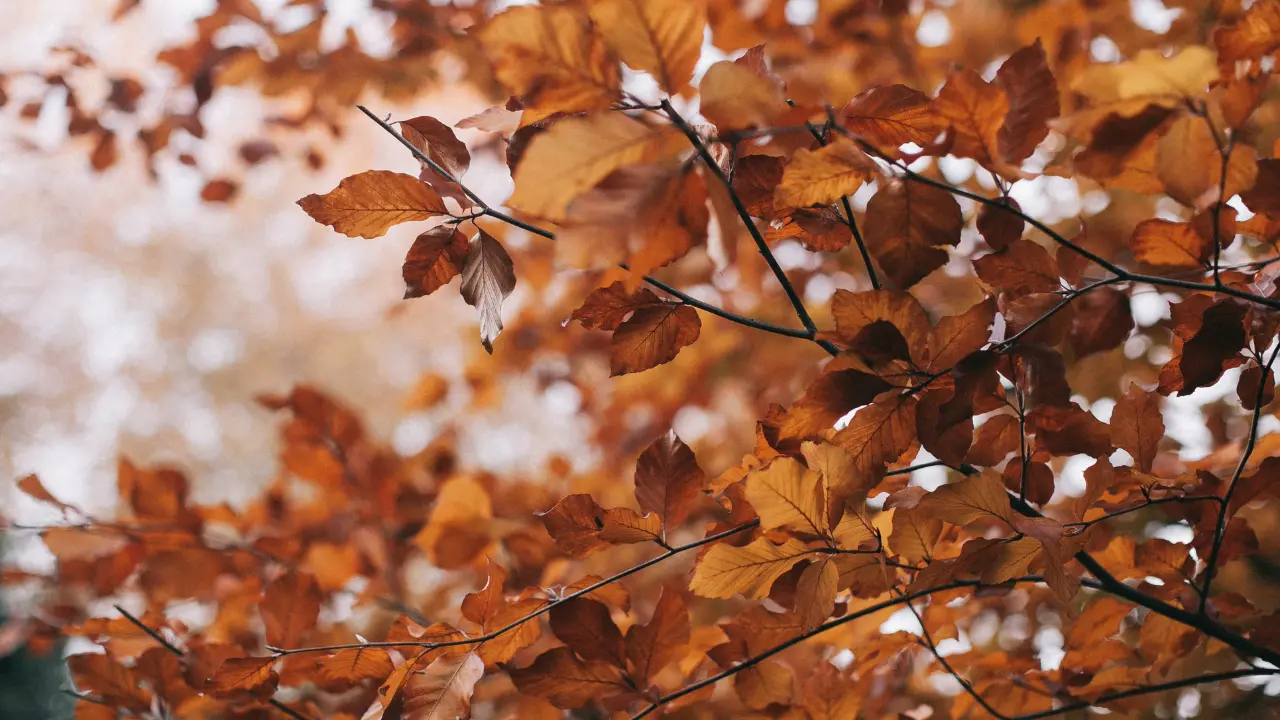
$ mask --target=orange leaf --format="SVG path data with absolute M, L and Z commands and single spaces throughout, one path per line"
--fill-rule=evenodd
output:
M 673 588 L 663 587 L 649 623 L 632 625 L 625 635 L 625 653 L 630 675 L 640 687 L 646 687 L 653 676 L 678 657 L 684 646 L 689 642 L 691 633 L 689 615 L 683 598 Z
M 69 668 L 79 689 L 91 693 L 119 706 L 139 712 L 146 712 L 152 702 L 151 692 L 139 685 L 139 679 L 132 670 L 121 665 L 105 654 L 77 654 L 67 658 Z
M 1048 122 L 1059 114 L 1058 88 L 1040 40 L 1038 38 L 1034 43 L 1017 51 L 1006 60 L 997 71 L 995 83 L 1004 90 L 1008 103 L 1008 110 L 998 134 L 998 144 L 1001 161 L 1017 164 L 1025 160 L 1048 134 Z
M 829 204 L 843 197 L 852 195 L 866 182 L 879 173 L 879 168 L 867 155 L 847 140 L 839 139 L 815 151 L 800 149 L 786 166 L 776 192 L 775 205 L 798 207 Z
M 839 572 L 832 557 L 823 557 L 810 564 L 801 574 L 796 588 L 795 611 L 800 624 L 806 632 L 825 621 L 832 614 L 838 589 Z
M 751 599 L 759 599 L 767 596 L 773 582 L 812 552 L 799 540 L 791 539 L 781 546 L 775 545 L 766 538 L 761 537 L 744 547 L 716 544 L 698 563 L 689 588 L 703 597 L 730 598 L 739 593 Z
M 767 529 L 787 526 L 811 535 L 821 535 L 826 526 L 824 509 L 825 503 L 821 477 L 817 472 L 809 470 L 799 462 L 786 456 L 775 459 L 763 468 L 751 471 L 746 477 L 746 497 L 760 517 L 762 527 Z
M 612 619 L 609 608 L 600 602 L 583 597 L 579 597 L 553 607 L 550 612 L 550 627 L 558 638 L 584 660 L 607 662 L 620 668 L 624 666 L 623 636 Z
M 921 184 L 893 181 L 882 186 L 868 203 L 864 226 L 864 234 L 869 250 L 886 274 L 903 289 L 910 287 L 947 262 L 949 256 L 942 246 L 958 244 L 964 223 L 960 208 L 954 197 L 946 191 Z
M 512 94 L 520 96 L 524 104 L 523 126 L 559 112 L 575 112 L 608 108 L 620 95 L 620 78 L 618 64 L 601 41 L 592 31 L 587 17 L 576 9 L 567 6 L 537 7 L 513 7 L 497 15 L 485 24 L 480 34 L 481 44 L 493 62 L 496 77 Z
M 934 109 L 948 121 L 955 132 L 955 139 L 950 152 L 956 156 L 972 158 L 994 173 L 999 173 L 1005 165 L 999 147 L 999 137 L 1009 110 L 1009 101 L 1002 87 L 986 82 L 972 69 L 952 73 L 934 101 Z
M 435 659 L 424 669 L 413 672 L 406 677 L 383 715 L 385 720 L 466 720 L 471 717 L 471 700 L 476 684 L 483 675 L 484 663 L 474 652 L 441 655 Z
M 701 113 L 722 132 L 769 126 L 785 108 L 782 89 L 774 80 L 759 74 L 745 64 L 729 61 L 723 61 L 713 64 L 704 74 L 699 86 L 701 97 Z
M 274 657 L 237 657 L 224 660 L 218 667 L 204 688 L 208 692 L 220 697 L 235 697 L 245 694 L 259 698 L 267 698 L 274 694 L 279 678 L 273 667 L 278 658 Z
M 662 519 L 657 513 L 647 513 L 643 516 L 630 508 L 620 507 L 606 510 L 603 520 L 603 527 L 599 534 L 601 540 L 617 544 L 625 544 L 647 542 L 662 542 L 664 536 Z
M 677 527 L 686 519 L 691 505 L 701 492 L 705 483 L 705 475 L 698 465 L 694 452 L 670 429 L 666 434 L 651 443 L 637 460 L 635 476 L 635 497 L 642 511 L 656 513 L 662 518 L 665 530 Z
M 978 520 L 996 518 L 1010 523 L 1012 516 L 1012 510 L 1002 481 L 997 473 L 987 472 L 945 485 L 927 494 L 919 503 L 918 508 L 950 523 L 963 526 Z
M 1111 440 L 1114 445 L 1127 451 L 1133 458 L 1136 468 L 1145 473 L 1150 472 L 1158 450 L 1158 444 L 1166 432 L 1161 409 L 1162 397 L 1158 394 L 1147 391 L 1135 384 L 1131 384 L 1117 400 L 1110 421 Z
M 660 307 L 645 307 L 636 310 L 629 319 L 621 324 L 614 333 L 611 346 L 611 375 L 615 376 L 643 371 L 673 360 L 682 348 L 697 340 L 701 327 L 699 316 L 693 308 L 682 304 L 665 304 Z
M 34 499 L 51 504 L 64 511 L 69 510 L 75 510 L 73 506 L 63 503 L 55 498 L 44 486 L 37 475 L 30 473 L 17 482 L 18 489 Z
M 451 226 L 441 226 L 424 232 L 417 237 L 406 255 L 402 268 L 402 274 L 406 287 L 404 298 L 408 299 L 430 294 L 448 283 L 459 274 L 466 261 L 469 245 L 467 238 Z
M 315 627 L 321 604 L 320 594 L 314 577 L 306 573 L 290 573 L 274 581 L 266 588 L 259 608 L 265 625 L 267 643 L 275 647 L 286 648 L 297 647 L 302 636 Z
M 1240 60 L 1253 60 L 1273 52 L 1280 44 L 1280 3 L 1275 0 L 1259 0 L 1232 23 L 1217 28 L 1213 34 L 1214 43 L 1218 50 L 1219 60 L 1223 65 L 1228 66 Z
M 393 672 L 394 667 L 386 650 L 379 648 L 349 648 L 324 657 L 317 661 L 317 667 L 319 678 L 329 690 L 345 690 L 364 680 L 373 679 L 381 681 Z
M 707 12 L 702 3 L 683 0 L 605 0 L 591 6 L 590 15 L 608 45 L 615 50 L 624 62 L 634 69 L 650 73 L 666 93 L 675 95 L 688 85 L 701 52 Z
M 324 195 L 311 194 L 301 199 L 296 203 L 315 220 L 349 237 L 375 238 L 383 235 L 391 227 L 404 222 L 419 221 L 447 213 L 438 193 L 425 183 L 409 175 L 387 171 L 372 170 L 345 178 L 335 189 Z
M 851 100 L 839 115 L 845 128 L 855 135 L 877 146 L 881 151 L 896 155 L 898 146 L 911 143 L 924 147 L 932 143 L 946 128 L 946 120 L 935 111 L 928 97 L 921 92 L 902 85 L 888 85 L 869 88 Z
M 604 509 L 587 494 L 573 494 L 562 499 L 553 507 L 540 515 L 542 522 L 560 549 L 574 557 L 582 557 L 606 545 L 599 537 L 599 533 L 603 528 Z
M 570 648 L 555 648 L 542 654 L 528 667 L 509 670 L 509 674 L 517 689 L 521 692 L 546 699 L 559 708 L 568 709 L 583 707 L 597 698 L 628 691 L 617 668 L 607 663 L 583 661 L 574 656 Z
M 659 307 L 663 302 L 647 288 L 641 288 L 631 294 L 625 290 L 623 282 L 619 281 L 607 287 L 596 289 L 587 297 L 581 306 L 572 313 L 571 319 L 579 321 L 584 328 L 613 331 L 626 319 L 629 314 L 643 307 Z

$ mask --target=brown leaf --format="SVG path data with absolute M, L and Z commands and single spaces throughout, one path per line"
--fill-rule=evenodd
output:
M 917 508 L 909 509 L 901 508 L 893 511 L 892 532 L 888 538 L 889 548 L 905 562 L 916 564 L 930 559 L 942 533 L 942 521 L 925 510 Z
M 974 442 L 965 459 L 972 464 L 991 467 L 999 464 L 1010 453 L 1018 449 L 1020 436 L 1017 418 L 1011 415 L 995 415 L 976 428 Z
M 284 649 L 297 647 L 302 636 L 314 628 L 320 611 L 321 599 L 315 578 L 308 573 L 289 573 L 279 578 L 266 587 L 259 609 L 266 628 L 267 644 Z
M 118 706 L 141 713 L 147 711 L 152 702 L 152 693 L 140 685 L 139 679 L 132 669 L 123 666 L 107 655 L 94 653 L 73 655 L 67 658 L 68 665 L 78 689 L 88 692 Z
M 1272 0 L 1258 0 L 1233 22 L 1219 27 L 1213 32 L 1213 39 L 1219 55 L 1219 60 L 1225 67 L 1242 60 L 1252 60 L 1271 53 L 1280 45 L 1280 4 Z
M 882 477 L 888 463 L 894 461 L 906 451 L 916 439 L 916 397 L 893 390 L 883 394 L 872 404 L 858 411 L 846 427 L 835 434 L 833 442 L 849 452 L 859 473 L 875 477 Z
M 1115 348 L 1126 340 L 1135 326 L 1128 295 L 1112 287 L 1100 287 L 1090 291 L 1076 300 L 1070 333 L 1071 345 L 1078 360 L 1091 354 Z
M 678 592 L 668 587 L 663 587 L 651 619 L 646 625 L 635 624 L 628 629 L 625 639 L 625 653 L 630 675 L 640 687 L 646 687 L 654 676 L 671 662 L 676 659 L 689 641 L 691 633 L 689 615 L 684 600 Z
M 1251 411 L 1260 406 L 1265 407 L 1273 401 L 1275 396 L 1275 375 L 1273 370 L 1269 368 L 1265 370 L 1255 362 L 1251 362 L 1244 369 L 1240 375 L 1237 387 L 1237 395 L 1243 409 Z
M 1136 259 L 1160 268 L 1197 268 L 1205 266 L 1212 253 L 1212 240 L 1203 236 L 1189 223 L 1174 222 L 1158 219 L 1147 219 L 1138 224 L 1129 243 Z
M 485 629 L 500 609 L 506 605 L 503 590 L 506 577 L 506 572 L 502 567 L 490 561 L 487 566 L 486 583 L 482 588 L 465 596 L 461 604 L 462 616 Z
M 412 672 L 406 677 L 383 715 L 386 720 L 466 720 L 471 717 L 471 700 L 476 684 L 483 675 L 484 663 L 474 652 L 455 654 L 445 654 L 434 659 L 425 669 Z
M 568 709 L 583 707 L 596 699 L 628 690 L 616 666 L 601 662 L 589 662 L 578 659 L 569 648 L 554 648 L 542 654 L 528 667 L 508 670 L 512 681 L 520 692 L 546 699 L 559 708 Z
M 201 191 L 200 197 L 204 202 L 217 203 L 226 203 L 231 201 L 237 196 L 240 186 L 234 181 L 222 178 L 211 180 L 205 184 Z
M 986 82 L 973 70 L 963 70 L 951 74 L 932 105 L 949 123 L 956 133 L 951 153 L 957 156 L 971 158 L 992 172 L 999 172 L 1003 166 L 999 137 L 1009 110 L 1009 102 L 1003 87 Z
M 1034 43 L 1017 51 L 1004 62 L 996 73 L 995 84 L 1003 89 L 1008 102 L 1008 109 L 997 137 L 1000 156 L 1004 162 L 1016 164 L 1025 160 L 1048 134 L 1048 122 L 1059 114 L 1058 88 L 1039 38 Z
M 794 677 L 792 672 L 776 660 L 766 660 L 734 675 L 734 689 L 747 707 L 758 710 L 762 710 L 772 704 L 783 704 L 791 702 L 794 691 Z
M 482 230 L 471 242 L 462 271 L 460 292 L 465 302 L 476 308 L 480 319 L 480 335 L 482 344 L 489 353 L 493 352 L 493 342 L 502 331 L 501 307 L 503 302 L 515 288 L 516 278 L 511 258 L 501 244 Z
M 365 680 L 384 680 L 395 669 L 386 650 L 381 648 L 349 648 L 323 657 L 317 661 L 317 674 L 322 685 L 327 689 L 333 691 L 344 691 Z
M 687 517 L 692 504 L 701 492 L 705 483 L 705 475 L 698 465 L 694 452 L 670 430 L 647 447 L 638 459 L 635 474 L 635 497 L 642 511 L 657 513 L 663 520 L 664 534 L 682 524 Z
M 723 61 L 713 64 L 704 74 L 699 86 L 701 97 L 701 112 L 721 133 L 771 125 L 785 107 L 782 88 L 770 78 L 760 75 L 746 65 L 730 61 Z
M 628 320 L 622 323 L 614 333 L 611 346 L 611 375 L 615 376 L 643 371 L 671 361 L 681 349 L 697 340 L 702 325 L 697 313 L 692 307 L 681 304 L 665 304 L 658 307 L 648 307 L 637 309 Z
M 1040 245 L 1029 240 L 1019 239 L 1006 247 L 1003 251 L 986 255 L 973 262 L 977 275 L 988 285 L 1018 294 L 1054 292 L 1061 289 L 1062 285 L 1056 263 L 1050 254 Z
M 840 339 L 849 344 L 861 344 L 861 352 L 884 352 L 887 347 L 885 334 L 873 330 L 877 323 L 888 323 L 901 337 L 895 341 L 906 345 L 901 348 L 908 351 L 908 357 L 899 357 L 897 352 L 884 353 L 892 358 L 921 361 L 926 357 L 930 324 L 923 308 L 915 297 L 905 292 L 889 290 L 875 290 L 856 292 L 837 290 L 831 302 L 832 313 Z M 857 343 L 860 337 L 873 342 Z M 878 358 L 867 358 L 874 361 Z
M 953 367 L 966 357 L 979 350 L 989 342 L 991 326 L 994 321 L 995 303 L 989 298 L 980 302 L 961 314 L 940 318 L 935 326 L 930 330 L 927 341 L 929 361 L 928 368 L 937 371 Z
M 873 86 L 852 99 L 840 113 L 840 120 L 846 129 L 887 153 L 896 155 L 898 146 L 910 143 L 926 147 L 946 128 L 946 120 L 934 110 L 928 97 L 921 92 L 902 85 Z
M 674 95 L 688 86 L 701 51 L 706 20 L 706 10 L 702 3 L 679 0 L 606 0 L 590 6 L 591 18 L 609 46 L 632 68 L 649 73 L 666 93 Z
M 1135 467 L 1145 473 L 1150 473 L 1158 450 L 1158 444 L 1166 432 L 1161 410 L 1162 399 L 1159 394 L 1147 391 L 1135 384 L 1131 384 L 1117 400 L 1110 421 L 1111 438 L 1114 445 L 1127 451 L 1134 459 Z
M 404 298 L 408 299 L 428 295 L 448 283 L 459 274 L 466 261 L 469 245 L 467 238 L 451 226 L 438 226 L 419 235 L 407 253 L 402 268 L 402 274 L 406 287 Z
M 1022 237 L 1026 223 L 1017 213 L 1021 211 L 1017 202 L 1011 198 L 1000 199 L 1000 205 L 982 204 L 977 213 L 976 226 L 985 241 L 997 252 L 1003 250 Z M 1003 207 L 1009 208 L 1016 212 L 1011 212 Z
M 662 307 L 662 301 L 647 288 L 641 288 L 631 294 L 625 290 L 623 282 L 619 281 L 607 287 L 594 290 L 585 300 L 581 306 L 572 313 L 571 319 L 579 321 L 584 328 L 614 331 L 632 312 L 645 307 Z
M 524 104 L 523 124 L 529 124 L 557 112 L 572 112 L 607 109 L 619 96 L 621 83 L 618 65 L 599 37 L 593 32 L 587 17 L 575 8 L 565 6 L 545 7 L 513 7 L 497 15 L 484 25 L 480 35 L 481 44 L 493 62 L 496 77 L 512 94 L 520 96 Z
M 1211 385 L 1221 377 L 1226 363 L 1236 357 L 1248 340 L 1242 324 L 1246 310 L 1235 302 L 1223 301 L 1205 310 L 1199 330 L 1181 346 L 1180 359 L 1176 354 L 1171 363 L 1176 362 L 1181 379 L 1179 394 L 1186 395 L 1198 388 Z
M 421 116 L 398 122 L 402 135 L 416 148 L 452 175 L 455 180 L 460 178 L 470 166 L 470 154 L 465 144 L 458 139 L 451 128 L 433 117 L 427 116 Z
M 918 183 L 894 181 L 882 186 L 868 203 L 863 230 L 869 250 L 886 274 L 902 289 L 909 288 L 947 262 L 949 254 L 941 247 L 958 245 L 964 223 L 960 208 L 954 197 L 948 192 Z
M 795 606 L 795 610 L 799 623 L 806 632 L 825 621 L 832 614 L 838 589 L 839 572 L 832 557 L 823 557 L 813 562 L 803 571 L 797 584 Z
M 786 166 L 776 192 L 775 205 L 798 207 L 829 204 L 843 197 L 852 195 L 863 185 L 879 173 L 879 168 L 869 157 L 851 142 L 838 137 L 833 143 L 813 151 L 801 148 Z
M 438 193 L 425 183 L 409 175 L 387 171 L 372 170 L 345 178 L 335 189 L 324 195 L 309 194 L 296 203 L 316 221 L 350 237 L 376 238 L 382 236 L 392 226 L 405 222 L 418 221 L 446 214 L 445 207 Z
M 55 498 L 44 486 L 37 475 L 33 474 L 28 474 L 18 481 L 17 488 L 29 496 L 37 500 L 51 504 L 64 511 L 69 510 L 75 510 L 73 506 L 63 503 Z
M 550 612 L 550 627 L 557 637 L 583 660 L 607 662 L 620 668 L 624 666 L 623 636 L 612 619 L 609 608 L 602 603 L 582 597 L 578 597 L 553 607 Z
M 574 557 L 582 557 L 597 549 L 608 545 L 597 536 L 604 526 L 603 518 L 605 510 L 595 502 L 589 494 L 574 494 L 565 497 L 549 510 L 539 515 L 548 532 L 561 550 Z
M 219 697 L 236 697 L 244 694 L 261 699 L 269 698 L 275 693 L 279 678 L 273 667 L 279 658 L 273 657 L 235 657 L 223 660 L 205 686 L 203 690 Z
M 776 189 L 782 179 L 784 171 L 783 158 L 767 155 L 749 155 L 736 160 L 732 177 L 732 186 L 751 216 L 771 219 L 774 215 L 774 200 Z M 741 222 L 735 219 L 734 223 Z
M 603 526 L 598 537 L 607 543 L 624 544 L 647 542 L 662 542 L 664 538 L 663 521 L 657 513 L 648 513 L 643 516 L 631 509 L 619 507 L 607 510 L 603 518 Z
M 519 651 L 536 643 L 542 635 L 542 625 L 538 622 L 527 622 L 523 620 L 531 614 L 542 609 L 548 601 L 540 598 L 528 598 L 504 606 L 491 617 L 485 626 L 486 631 L 491 632 L 518 623 L 515 628 L 483 643 L 477 649 L 477 654 L 488 665 L 496 665 L 510 661 Z

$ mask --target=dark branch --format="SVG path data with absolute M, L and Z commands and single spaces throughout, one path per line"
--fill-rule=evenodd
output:
M 1251 668 L 1225 672 L 1205 674 L 1179 680 L 1140 687 L 1101 695 L 1089 701 L 1081 700 L 1050 710 L 1016 716 L 1008 720 L 1040 720 L 1091 707 L 1100 706 L 1106 703 L 1138 696 L 1193 686 L 1202 684 L 1262 675 L 1275 675 L 1280 671 L 1256 668 Z

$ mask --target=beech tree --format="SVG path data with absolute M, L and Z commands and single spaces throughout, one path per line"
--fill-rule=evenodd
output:
M 58 561 L 54 577 L 8 579 L 52 584 L 60 600 L 34 627 L 33 645 L 81 635 L 106 651 L 70 656 L 81 718 L 153 717 L 434 718 L 496 717 L 998 718 L 1240 716 L 1274 709 L 1280 653 L 1280 595 L 1249 577 L 1274 568 L 1266 547 L 1277 539 L 1280 434 L 1274 432 L 1280 177 L 1272 71 L 1280 44 L 1280 2 L 1185 1 L 1164 33 L 1147 29 L 1124 2 L 819 2 L 797 20 L 797 2 L 602 0 L 498 8 L 374 2 L 388 17 L 397 52 L 375 59 L 354 43 L 322 53 L 313 26 L 281 34 L 247 2 L 222 1 L 191 44 L 164 54 L 198 98 L 194 114 L 165 114 L 165 127 L 199 127 L 199 108 L 220 85 L 254 83 L 269 95 L 301 87 L 312 102 L 297 122 L 375 122 L 419 172 L 363 168 L 297 202 L 303 213 L 349 238 L 379 238 L 396 224 L 417 224 L 402 270 L 406 300 L 430 304 L 456 289 L 475 313 L 486 360 L 469 380 L 478 402 L 516 375 L 566 378 L 582 391 L 599 459 L 585 468 L 565 460 L 500 478 L 461 463 L 447 434 L 415 457 L 400 457 L 331 392 L 304 385 L 257 400 L 280 417 L 280 472 L 246 508 L 194 505 L 181 470 L 119 462 L 120 516 L 106 521 L 61 502 L 31 475 L 18 487 L 65 513 L 65 524 L 36 528 Z M 449 54 L 498 104 L 451 127 L 432 116 L 386 118 L 365 89 L 403 98 L 438 53 Z M 684 407 L 711 413 L 730 394 L 756 416 L 734 428 L 751 452 L 731 459 L 672 430 Z M 1235 391 L 1206 413 L 1215 447 L 1191 458 L 1167 432 L 1168 399 L 1229 383 Z M 515 187 L 507 198 L 481 196 L 467 182 L 477 153 L 503 157 Z M 212 40 L 233 19 L 265 27 L 280 52 L 272 58 Z M 78 110 L 98 166 L 118 136 Z M 190 598 L 208 610 L 204 623 L 179 622 L 171 604 Z M 224 177 L 205 186 L 206 200 L 230 201 L 235 181 Z M 151 154 L 166 151 L 158 125 L 138 135 Z M 1042 196 L 1066 186 L 1077 199 L 1065 212 Z M 1156 298 L 1165 316 L 1139 319 L 1135 304 Z M 428 404 L 448 390 L 439 378 L 419 389 Z M 940 484 L 911 482 L 926 467 L 946 473 Z

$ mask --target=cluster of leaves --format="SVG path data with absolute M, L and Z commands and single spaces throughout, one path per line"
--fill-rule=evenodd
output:
M 425 222 L 402 267 L 407 299 L 432 294 L 453 281 L 478 314 L 481 344 L 511 371 L 537 369 L 538 352 L 563 358 L 598 424 L 599 472 L 575 475 L 564 463 L 508 481 L 460 469 L 446 440 L 404 459 L 370 437 L 349 410 L 309 387 L 261 402 L 291 415 L 282 430 L 281 477 L 246 510 L 191 505 L 181 473 L 121 464 L 120 492 L 130 517 L 103 523 L 57 502 L 32 476 L 20 486 L 76 521 L 43 531 L 68 597 L 54 629 L 100 641 L 107 653 L 72 657 L 84 715 L 247 716 L 268 709 L 294 717 L 429 718 L 484 717 L 639 716 L 812 718 L 947 717 L 1045 718 L 1097 707 L 1140 715 L 1197 686 L 1209 714 L 1237 716 L 1270 700 L 1257 686 L 1280 667 L 1276 596 L 1249 591 L 1277 531 L 1280 435 L 1261 431 L 1275 398 L 1280 160 L 1274 157 L 1272 55 L 1280 46 L 1280 1 L 1258 0 L 1247 10 L 1193 4 L 1164 36 L 1144 32 L 1106 8 L 1061 1 L 1021 8 L 956 2 L 951 21 L 967 33 L 938 58 L 913 41 L 923 16 L 903 2 L 822 4 L 816 25 L 789 25 L 780 1 L 748 17 L 731 1 L 605 0 L 508 8 L 470 31 L 511 99 L 457 125 L 500 137 L 515 187 L 503 210 L 464 185 L 472 154 L 450 127 L 427 115 L 393 124 L 365 111 L 420 162 L 419 175 L 367 170 L 298 203 L 313 219 L 351 237 L 379 238 L 398 223 Z M 666 427 L 681 406 L 707 404 L 726 374 L 759 394 L 753 447 L 739 462 L 694 451 Z M 1165 398 L 1220 384 L 1236 370 L 1236 398 L 1208 411 L 1214 452 L 1191 462 L 1165 432 Z M 1107 199 L 1106 209 L 1050 223 L 1023 211 L 1014 195 L 1056 176 Z M 540 301 L 523 306 L 514 340 L 495 345 L 518 277 Z M 94 618 L 90 603 L 133 595 L 146 612 Z M 1134 297 L 1158 292 L 1170 317 L 1138 326 Z M 716 47 L 746 53 L 709 65 L 692 88 L 707 28 Z M 626 90 L 622 65 L 651 77 L 657 100 Z M 595 354 L 618 383 L 618 398 L 596 398 Z M 167 611 L 188 597 L 213 611 L 194 625 Z M 922 467 L 946 468 L 948 482 L 929 490 L 909 480 Z M 1128 60 L 1095 63 L 1088 49 L 1105 36 Z M 1187 530 L 1188 543 L 1152 536 L 1144 520 Z M 916 631 L 880 632 L 896 611 L 914 617 Z M 622 414 L 639 406 L 657 409 L 638 434 Z M 605 347 L 559 320 L 612 334 Z M 1050 662 L 1043 637 L 1061 637 L 1060 660 Z M 830 289 L 837 273 L 860 276 L 851 289 Z M 1082 487 L 1071 488 L 1066 468 L 1084 463 Z M 812 262 L 780 263 L 783 248 Z

